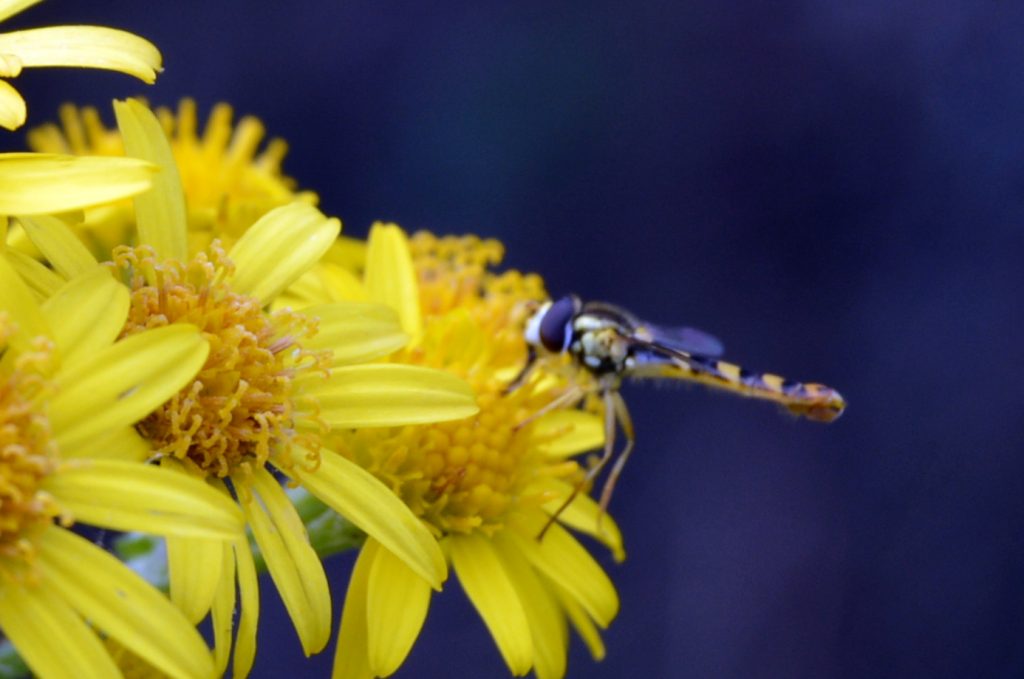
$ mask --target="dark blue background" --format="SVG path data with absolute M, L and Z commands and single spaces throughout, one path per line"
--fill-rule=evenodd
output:
M 99 23 L 132 29 L 159 44 L 168 68 L 152 89 L 118 75 L 48 71 L 26 73 L 17 82 L 29 98 L 30 124 L 51 119 L 62 100 L 105 105 L 109 98 L 142 92 L 159 104 L 194 95 L 204 108 L 223 98 L 293 144 L 286 168 L 356 235 L 379 217 L 416 229 L 497 236 L 508 245 L 508 265 L 543 273 L 551 290 L 618 302 L 655 321 L 693 324 L 723 337 L 730 357 L 749 366 L 837 386 L 851 402 L 849 412 L 831 427 L 795 421 L 764 405 L 689 389 L 627 386 L 640 441 L 612 505 L 626 533 L 629 559 L 618 567 L 602 556 L 621 592 L 622 612 L 606 636 L 609 658 L 594 665 L 574 640 L 570 677 L 1018 677 L 1024 675 L 1024 381 L 1024 305 L 1024 4 L 976 0 L 759 1 L 462 3 L 71 2 L 52 1 L 7 24 Z M 506 676 L 498 654 L 454 582 L 435 602 L 424 633 L 400 676 Z M 268 585 L 255 675 L 328 673 L 333 648 L 307 665 Z M 329 561 L 337 601 L 343 593 L 351 559 Z

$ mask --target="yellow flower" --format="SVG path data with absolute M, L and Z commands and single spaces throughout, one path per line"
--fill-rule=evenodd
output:
M 25 101 L 6 79 L 18 76 L 23 68 L 61 66 L 95 68 L 119 71 L 136 77 L 151 85 L 161 68 L 161 55 L 154 45 L 139 36 L 111 28 L 91 26 L 54 26 L 0 34 L 0 126 L 15 130 L 24 123 L 26 116 Z M 0 22 L 41 1 L 36 0 L 0 0 Z
M 591 412 L 556 409 L 521 427 L 569 386 L 558 375 L 538 374 L 518 389 L 507 390 L 524 364 L 526 352 L 522 326 L 529 307 L 545 297 L 540 278 L 512 272 L 497 276 L 485 270 L 502 256 L 500 243 L 471 238 L 438 240 L 423 233 L 412 240 L 412 257 L 404 235 L 397 226 L 374 225 L 366 259 L 366 287 L 369 298 L 392 305 L 415 340 L 392 358 L 397 362 L 441 368 L 470 382 L 477 397 L 481 413 L 468 420 L 422 426 L 335 433 L 334 446 L 387 484 L 430 529 L 445 551 L 462 585 L 489 630 L 510 670 L 519 676 L 533 669 L 539 677 L 559 677 L 565 674 L 568 620 L 576 627 L 597 659 L 605 653 L 597 628 L 607 626 L 618 611 L 617 593 L 604 571 L 567 530 L 555 522 L 541 541 L 536 538 L 552 513 L 568 498 L 583 472 L 572 456 L 603 444 L 603 421 Z M 399 667 L 419 633 L 431 598 L 428 585 L 371 536 L 361 550 L 347 593 L 334 668 L 334 677 L 388 676 Z M 604 541 L 618 558 L 623 558 L 620 534 L 609 516 L 598 531 L 598 507 L 587 495 L 579 494 L 558 520 Z
M 99 266 L 69 281 L 40 306 L 4 258 L 0 258 L 0 627 L 35 673 L 47 677 L 114 676 L 117 668 L 97 633 L 112 639 L 172 676 L 210 676 L 215 668 L 208 649 L 187 618 L 164 597 L 114 557 L 66 528 L 77 521 L 119 530 L 136 530 L 209 541 L 243 540 L 243 516 L 231 502 L 201 482 L 144 464 L 151 452 L 130 426 L 192 379 L 209 350 L 196 328 L 180 324 L 142 333 L 115 343 L 129 309 L 129 292 Z
M 227 248 L 254 223 L 271 209 L 296 201 L 316 205 L 317 197 L 312 191 L 296 191 L 294 180 L 281 173 L 281 163 L 288 151 L 284 139 L 273 138 L 260 150 L 265 131 L 262 123 L 254 116 L 244 116 L 232 127 L 232 108 L 226 103 L 216 104 L 199 134 L 195 101 L 183 98 L 179 103 L 176 115 L 164 107 L 155 111 L 168 138 L 186 199 L 190 254 L 201 251 L 216 237 Z M 92 107 L 77 108 L 67 103 L 60 110 L 60 126 L 50 123 L 31 130 L 28 135 L 29 148 L 38 152 L 79 155 L 120 156 L 125 153 L 120 131 L 105 127 L 97 110 Z M 78 233 L 97 255 L 108 258 L 114 245 L 129 242 L 134 228 L 134 212 L 129 202 L 123 201 L 98 206 L 86 212 Z
M 156 117 L 141 103 L 130 101 L 114 104 L 128 152 L 155 162 L 163 169 L 152 192 L 136 198 L 139 246 L 117 248 L 111 267 L 131 288 L 131 310 L 123 332 L 127 335 L 182 320 L 198 327 L 212 348 L 196 379 L 140 423 L 139 430 L 160 455 L 162 464 L 182 470 L 236 496 L 308 655 L 322 649 L 330 637 L 331 609 L 326 577 L 297 514 L 270 468 L 300 484 L 399 556 L 401 563 L 437 588 L 447 576 L 446 562 L 435 540 L 404 504 L 376 478 L 324 445 L 327 429 L 395 425 L 464 418 L 478 411 L 467 384 L 444 372 L 413 366 L 362 363 L 400 348 L 406 341 L 393 312 L 381 305 L 338 302 L 296 312 L 287 309 L 267 310 L 281 291 L 318 261 L 338 236 L 339 222 L 300 202 L 275 209 L 259 220 L 226 253 L 215 243 L 192 258 L 188 254 L 184 203 L 171 153 Z M 227 665 L 237 580 L 241 602 L 234 662 L 235 674 L 247 674 L 254 657 L 258 596 L 253 557 L 248 550 L 201 539 L 168 539 L 171 597 L 194 623 L 212 611 L 218 671 Z M 94 266 L 91 256 L 58 219 L 25 218 L 26 231 L 57 272 Z

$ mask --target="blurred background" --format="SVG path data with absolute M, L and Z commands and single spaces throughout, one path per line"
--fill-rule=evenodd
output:
M 133 30 L 158 44 L 167 69 L 152 88 L 117 74 L 47 70 L 25 72 L 15 83 L 29 101 L 29 126 L 53 119 L 63 100 L 108 107 L 111 98 L 141 93 L 159 105 L 193 95 L 203 114 L 220 99 L 258 117 L 292 145 L 284 169 L 359 236 L 378 218 L 416 229 L 499 237 L 507 246 L 507 266 L 543 273 L 551 291 L 618 303 L 655 322 L 698 326 L 724 339 L 728 357 L 749 367 L 834 386 L 850 401 L 848 413 L 832 426 L 794 420 L 769 405 L 691 389 L 636 384 L 623 389 L 638 430 L 638 445 L 611 506 L 625 533 L 628 558 L 621 566 L 597 551 L 620 591 L 622 611 L 605 636 L 609 656 L 598 664 L 573 640 L 569 677 L 1021 677 L 1024 671 L 1024 207 L 1024 4 L 974 0 L 796 1 L 345 3 L 50 1 L 4 24 L 3 29 L 91 22 Z M 508 670 L 455 581 L 435 599 L 424 632 L 398 677 L 503 677 Z M 328 675 L 333 649 L 305 662 L 276 594 L 266 587 L 255 677 Z M 337 602 L 345 590 L 351 558 L 328 561 Z M 3 134 L 5 149 L 19 148 L 23 133 Z

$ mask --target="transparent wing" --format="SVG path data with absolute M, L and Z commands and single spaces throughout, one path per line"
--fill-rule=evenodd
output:
M 714 357 L 721 356 L 724 352 L 724 346 L 721 341 L 709 333 L 691 327 L 663 327 L 644 322 L 636 327 L 634 331 L 635 338 L 646 343 L 663 346 L 669 349 L 703 356 Z

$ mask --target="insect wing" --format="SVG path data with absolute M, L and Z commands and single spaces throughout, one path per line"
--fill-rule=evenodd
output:
M 691 327 L 663 327 L 644 322 L 637 327 L 634 332 L 636 339 L 649 344 L 659 345 L 671 350 L 711 357 L 721 356 L 724 352 L 724 346 L 720 340 L 706 332 Z
M 693 375 L 707 372 L 708 361 L 699 356 L 634 337 L 630 341 L 630 354 L 633 360 L 631 367 L 627 370 L 627 376 L 634 378 L 692 379 Z

